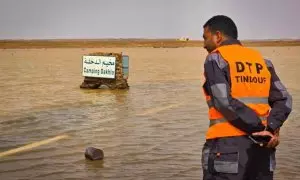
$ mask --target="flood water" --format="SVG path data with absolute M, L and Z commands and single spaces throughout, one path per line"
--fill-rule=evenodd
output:
M 206 54 L 202 48 L 147 48 L 103 49 L 26 49 L 22 50 L 6 49 L 0 49 L 0 153 L 29 144 L 64 135 L 68 137 L 14 154 L 0 157 L 0 180 L 31 179 L 120 179 L 124 180 L 135 179 L 194 180 L 202 178 L 201 159 L 201 151 L 205 138 L 205 133 L 208 126 L 207 107 L 202 94 L 201 86 L 203 82 L 203 64 Z M 279 180 L 300 179 L 300 111 L 300 87 L 298 83 L 300 67 L 300 47 L 260 47 L 259 49 L 266 57 L 271 58 L 281 79 L 293 97 L 293 112 L 281 131 L 281 143 L 277 150 L 277 167 L 275 175 L 275 179 Z M 85 90 L 78 88 L 83 80 L 81 73 L 81 58 L 85 53 L 98 52 L 122 52 L 130 56 L 129 80 L 130 90 L 115 90 L 111 91 L 107 89 L 91 90 Z M 84 152 L 89 145 L 104 150 L 104 161 L 85 161 Z

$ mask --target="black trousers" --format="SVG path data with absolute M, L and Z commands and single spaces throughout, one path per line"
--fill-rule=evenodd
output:
M 275 149 L 265 148 L 267 147 L 261 147 L 253 142 L 246 136 L 241 136 L 237 137 L 230 137 L 207 140 L 204 145 L 202 152 L 202 158 L 203 180 L 273 180 L 273 172 L 275 168 L 276 164 L 275 159 Z

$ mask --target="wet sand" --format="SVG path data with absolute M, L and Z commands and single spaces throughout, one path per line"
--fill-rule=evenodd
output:
M 202 179 L 201 162 L 201 150 L 208 125 L 206 104 L 203 97 L 201 86 L 203 82 L 203 63 L 207 53 L 200 47 L 160 48 L 134 47 L 114 48 L 30 48 L 0 49 L 0 153 L 32 143 L 37 142 L 64 135 L 68 137 L 18 153 L 0 157 L 0 179 L 126 179 Z M 297 131 L 300 126 L 299 115 L 300 87 L 297 83 L 297 73 L 300 68 L 300 46 L 273 47 L 257 47 L 266 57 L 272 60 L 281 79 L 293 96 L 293 112 L 281 132 L 281 143 L 277 151 L 277 160 L 276 179 L 300 179 L 300 150 L 299 146 L 300 136 Z M 81 73 L 81 57 L 85 54 L 98 51 L 105 52 L 122 52 L 130 56 L 129 82 L 130 90 L 117 90 L 111 91 L 107 89 L 91 90 L 83 90 L 78 87 L 83 80 Z M 88 145 L 104 149 L 104 161 L 92 162 L 84 160 L 84 151 Z

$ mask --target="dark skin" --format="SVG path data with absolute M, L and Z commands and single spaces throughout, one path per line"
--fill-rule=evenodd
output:
M 224 34 L 219 31 L 213 32 L 208 28 L 210 27 L 206 27 L 205 26 L 203 35 L 204 43 L 204 48 L 210 53 L 214 50 L 220 46 L 223 41 L 228 40 L 228 37 L 224 35 Z
M 212 32 L 209 27 L 205 27 L 203 33 L 204 44 L 204 48 L 210 53 L 216 49 L 217 48 L 221 46 L 222 42 L 223 42 L 230 39 L 229 37 L 225 35 L 220 31 L 218 31 Z M 276 130 L 273 135 L 271 132 L 264 130 L 265 131 L 257 132 L 256 132 L 251 135 L 262 136 L 270 136 L 271 138 L 266 147 L 271 148 L 275 148 L 279 143 L 279 130 Z

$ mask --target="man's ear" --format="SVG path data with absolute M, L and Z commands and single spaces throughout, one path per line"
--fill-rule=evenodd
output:
M 223 40 L 223 35 L 220 31 L 216 31 L 215 33 L 216 37 L 216 41 L 219 45 Z

